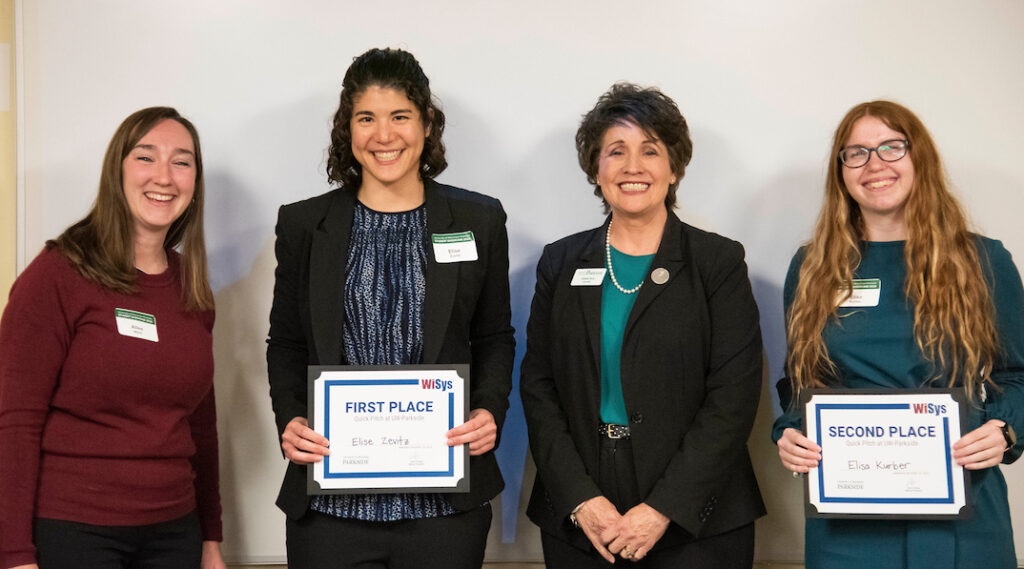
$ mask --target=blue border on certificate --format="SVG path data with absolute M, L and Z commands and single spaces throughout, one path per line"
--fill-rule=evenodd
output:
M 455 454 L 454 447 L 448 447 L 448 469 L 443 471 L 421 471 L 381 472 L 362 472 L 356 473 L 334 472 L 330 470 L 330 455 L 324 457 L 324 478 L 342 479 L 347 478 L 403 478 L 426 477 L 449 477 L 454 475 Z M 365 380 L 328 380 L 324 382 L 324 406 L 325 410 L 324 435 L 329 441 L 331 439 L 330 424 L 331 392 L 333 387 L 357 386 L 416 385 L 420 382 L 416 379 L 382 379 L 378 380 L 369 379 Z M 449 392 L 448 429 L 454 428 L 454 394 Z
M 867 498 L 829 497 L 825 496 L 824 477 L 822 473 L 818 477 L 819 502 L 841 503 L 878 503 L 901 504 L 954 504 L 953 474 L 948 417 L 942 417 L 946 467 L 947 496 L 943 498 Z M 823 439 L 822 432 L 821 411 L 827 409 L 864 410 L 864 411 L 881 410 L 910 409 L 910 403 L 895 404 L 871 403 L 845 404 L 835 403 L 823 403 L 815 405 L 816 421 L 816 443 L 820 445 Z M 824 473 L 825 458 L 823 455 L 818 467 Z

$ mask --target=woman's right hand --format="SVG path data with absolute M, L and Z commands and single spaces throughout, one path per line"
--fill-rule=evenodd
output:
M 281 445 L 286 457 L 295 464 L 304 465 L 322 461 L 324 456 L 330 455 L 329 441 L 321 435 L 308 427 L 308 421 L 302 417 L 295 417 L 287 424 L 281 439 Z
M 610 563 L 615 563 L 615 557 L 605 546 L 617 537 L 617 532 L 608 530 L 617 525 L 622 516 L 608 499 L 602 496 L 597 496 L 584 502 L 576 513 L 576 519 L 578 524 L 599 554 Z
M 777 443 L 782 464 L 791 471 L 801 473 L 806 473 L 812 468 L 816 468 L 821 458 L 821 448 L 795 428 L 786 428 Z

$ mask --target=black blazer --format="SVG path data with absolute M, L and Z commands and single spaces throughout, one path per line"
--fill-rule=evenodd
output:
M 508 244 L 504 212 L 498 199 L 427 180 L 425 187 L 427 234 L 473 231 L 479 258 L 472 262 L 436 263 L 432 247 L 427 246 L 426 289 L 423 311 L 423 364 L 470 363 L 470 409 L 485 408 L 493 415 L 500 432 L 508 406 L 514 350 L 508 279 Z M 307 417 L 307 365 L 338 365 L 345 362 L 342 339 L 345 268 L 356 197 L 355 191 L 337 190 L 280 208 L 277 226 L 275 284 L 267 352 L 270 392 L 279 435 L 294 417 Z M 447 495 L 455 509 L 468 510 L 479 506 L 499 493 L 504 485 L 493 451 L 470 459 L 470 493 Z M 277 504 L 292 520 L 304 516 L 310 500 L 306 493 L 306 468 L 289 462 Z
M 690 540 L 742 527 L 765 513 L 746 445 L 758 405 L 762 379 L 762 346 L 758 315 L 739 243 L 682 223 L 670 212 L 651 269 L 666 268 L 671 276 L 665 284 L 655 284 L 648 275 L 628 316 L 621 354 L 622 389 L 631 428 L 637 482 L 644 501 L 686 531 L 670 530 L 661 542 Z M 569 513 L 584 500 L 606 493 L 596 484 L 599 458 L 601 286 L 569 286 L 576 269 L 604 267 L 606 225 L 565 238 L 545 247 L 537 269 L 537 283 L 527 330 L 527 350 L 522 366 L 521 391 L 533 455 L 538 472 L 527 513 L 543 530 L 588 548 L 584 534 L 567 522 Z

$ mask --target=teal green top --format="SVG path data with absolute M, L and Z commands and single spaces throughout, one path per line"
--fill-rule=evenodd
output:
M 875 569 L 964 569 L 969 568 L 1008 569 L 1017 567 L 1012 535 L 1005 481 L 998 467 L 969 472 L 971 517 L 955 521 L 806 519 L 805 554 L 806 569 L 850 569 L 868 567 Z M 838 372 L 833 383 L 844 388 L 914 388 L 924 386 L 933 373 L 934 365 L 924 359 L 913 338 L 913 307 L 904 293 L 905 275 L 904 242 L 864 242 L 861 262 L 855 272 L 854 279 L 879 279 L 878 306 L 840 307 L 840 318 L 829 321 L 823 331 L 825 344 Z M 991 418 L 1003 419 L 1020 434 L 1024 428 L 1024 292 L 1018 271 L 1009 254 L 998 241 L 977 236 L 977 242 L 985 279 L 993 298 L 1002 353 L 992 372 L 992 379 L 1001 389 L 989 388 L 983 403 L 977 394 L 967 416 L 967 433 Z M 804 251 L 799 251 L 791 263 L 784 290 L 784 304 L 787 312 L 794 298 Z M 772 435 L 776 442 L 786 427 L 803 429 L 802 409 L 789 409 L 775 423 Z M 1011 461 L 1020 455 L 1020 444 L 1003 459 Z M 949 384 L 940 378 L 938 385 Z
M 624 294 L 612 283 L 611 275 L 607 273 L 602 285 L 601 326 L 601 403 L 600 414 L 602 422 L 623 425 L 629 424 L 621 386 L 621 352 L 625 329 L 629 315 L 638 293 Z M 631 289 L 644 280 L 653 259 L 653 254 L 636 256 L 624 254 L 612 247 L 611 252 L 612 263 L 617 281 L 625 289 Z

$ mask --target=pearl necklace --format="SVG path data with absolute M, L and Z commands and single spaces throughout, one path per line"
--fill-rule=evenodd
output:
M 620 285 L 614 273 L 612 263 L 611 249 L 610 242 L 611 221 L 610 219 L 606 233 L 606 262 L 609 275 L 614 286 L 621 292 L 628 295 L 637 293 L 644 283 L 643 278 L 640 283 L 633 288 L 627 289 Z

